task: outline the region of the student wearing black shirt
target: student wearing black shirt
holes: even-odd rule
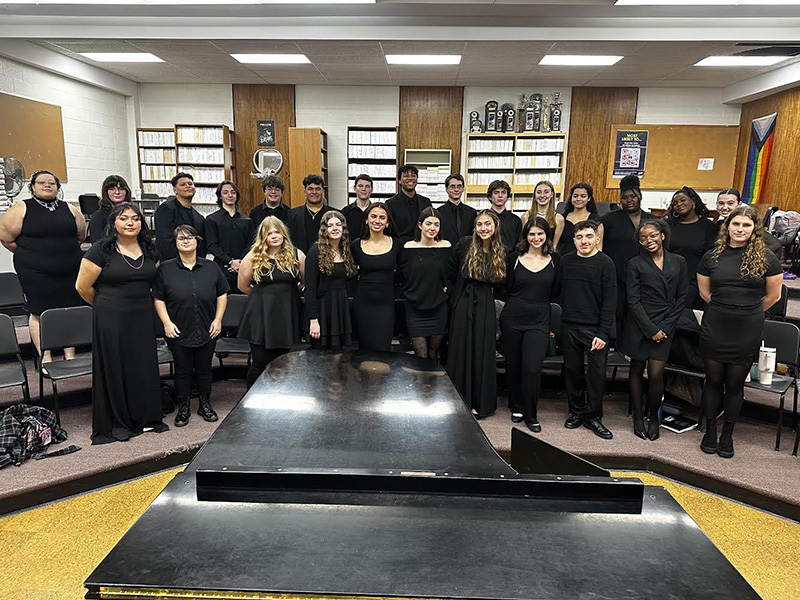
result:
[[[738,207],[742,205],[741,195],[737,188],[728,188],[719,192],[717,199],[716,206],[718,217],[716,223],[718,231],[729,214]],[[763,232],[764,243],[776,256],[780,261],[783,247],[779,240],[765,229]]]
[[[110,175],[103,181],[98,210],[91,215],[89,223],[89,239],[93,245],[100,241],[104,236],[110,213],[115,206],[123,202],[130,202],[131,198],[131,191],[125,179],[118,175]]]
[[[583,181],[572,186],[569,192],[564,209],[564,226],[557,250],[563,256],[576,250],[574,242],[575,225],[590,218],[600,224],[598,232],[598,249],[603,251],[603,242],[604,228],[597,213],[597,206],[593,194],[593,189],[591,185]]]
[[[496,215],[500,222],[500,231],[503,245],[507,253],[511,252],[520,240],[522,225],[520,218],[510,211],[506,209],[506,204],[511,194],[511,188],[509,184],[502,180],[495,180],[489,186],[486,194],[490,201],[490,208]]]
[[[441,237],[449,242],[453,247],[463,237],[471,235],[474,227],[474,222],[477,215],[477,210],[463,203],[462,199],[465,189],[465,183],[462,175],[456,173],[448,176],[445,180],[445,185],[448,201],[437,209],[441,217]]]
[[[604,229],[602,251],[614,261],[617,278],[617,304],[615,313],[616,323],[616,330],[614,334],[617,340],[620,338],[623,324],[627,313],[627,297],[626,284],[629,261],[639,255],[641,246],[636,237],[636,232],[640,223],[653,218],[651,214],[641,209],[642,195],[639,178],[634,175],[629,175],[620,180],[620,210],[611,211],[603,217],[601,221]]]
[[[324,181],[321,176],[312,174],[306,176],[303,180],[303,184],[306,200],[304,205],[290,209],[286,223],[290,233],[292,245],[305,254],[308,250],[317,240],[321,219],[324,214],[333,209],[324,203]]]
[[[201,237],[205,235],[205,225],[203,216],[192,206],[192,201],[196,192],[192,175],[188,173],[179,172],[170,180],[175,194],[175,199],[168,199],[159,205],[154,215],[156,236],[156,242],[162,261],[177,257],[178,252],[173,239],[174,229],[180,225],[188,225],[193,227]],[[200,239],[197,250],[198,256],[205,257],[207,252],[205,239]]]
[[[282,202],[282,197],[285,190],[285,186],[282,180],[274,174],[265,178],[262,183],[262,190],[264,194],[264,201],[251,209],[248,217],[253,221],[256,230],[263,220],[268,216],[275,216],[285,223],[287,223],[289,210],[288,206]]]
[[[431,200],[416,193],[419,170],[416,166],[407,164],[400,167],[397,175],[401,191],[387,200],[386,204],[391,213],[397,232],[400,248],[408,241],[413,239],[420,212],[426,208],[431,207]]]
[[[562,257],[557,270],[557,295],[561,296],[562,318],[562,343],[564,354],[564,367],[570,414],[565,422],[565,428],[573,429],[583,425],[603,439],[612,439],[612,434],[602,423],[602,404],[605,385],[608,347],[616,304],[616,276],[613,260],[598,250],[598,231],[600,226],[595,220],[587,220],[575,224],[574,241],[577,250]],[[584,385],[584,356],[588,358]],[[588,402],[583,400],[586,391]]]
[[[240,193],[237,187],[232,181],[227,180],[220,183],[216,188],[217,204],[221,208],[206,218],[206,231],[208,251],[214,256],[214,260],[226,276],[232,293],[241,293],[237,286],[238,272],[242,260],[248,251],[254,240],[255,228],[252,220],[248,217],[243,216],[238,209]]]
[[[200,395],[198,413],[206,422],[218,421],[218,417],[211,405],[210,399],[212,374],[211,369],[215,344],[222,327],[222,319],[227,303],[228,282],[221,270],[210,260],[197,256],[199,234],[192,226],[180,225],[175,230],[174,235],[179,257],[165,261],[160,265],[153,288],[154,305],[159,318],[162,322],[169,347],[174,359],[176,393],[178,397],[178,408],[174,424],[179,427],[186,425],[190,418],[190,396],[193,376]]]
[[[697,279],[700,297],[709,304],[703,316],[700,337],[700,353],[704,357],[706,372],[702,404],[705,410],[706,432],[701,442],[701,451],[711,454],[717,453],[724,458],[731,458],[734,454],[732,434],[743,404],[743,388],[746,377],[759,352],[765,312],[780,299],[783,274],[781,266],[775,255],[767,250],[762,237],[762,227],[756,210],[752,206],[746,205],[734,210],[725,220],[721,234],[713,248],[704,255],[697,269]],[[718,440],[716,422],[720,408],[724,409],[724,425]]]
[[[361,174],[356,177],[354,185],[354,189],[356,196],[355,201],[344,207],[341,212],[345,219],[347,224],[347,228],[351,239],[360,237],[367,211],[371,203],[371,196],[373,189],[373,178],[365,174]]]

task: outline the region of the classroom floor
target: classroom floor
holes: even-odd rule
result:
[[[8,559],[7,568],[0,570],[0,585],[5,597],[17,600],[80,600],[84,595],[83,581],[180,469],[172,469],[111,487],[70,498],[31,510],[0,518],[0,554]],[[796,600],[800,595],[800,578],[796,577],[800,556],[800,525],[708,493],[647,473],[619,472],[616,476],[640,477],[645,484],[665,487],[764,600]]]

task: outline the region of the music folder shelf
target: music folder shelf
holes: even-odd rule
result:
[[[667,598],[758,598],[752,589],[663,488],[643,485],[638,479],[615,479],[606,471],[515,429],[512,438],[512,467],[499,457],[442,369],[433,362],[398,353],[300,351],[275,359],[183,472],[177,475],[85,582],[88,599],[222,598],[317,597],[443,598],[523,600],[587,597],[613,599]]]

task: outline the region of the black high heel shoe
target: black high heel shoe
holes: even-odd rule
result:
[[[656,416],[650,419],[648,423],[648,427],[647,436],[649,440],[653,441],[658,439],[660,435],[660,422],[656,414]]]
[[[642,417],[638,418],[634,417],[633,422],[633,430],[635,435],[640,438],[644,440],[648,439],[643,418]]]

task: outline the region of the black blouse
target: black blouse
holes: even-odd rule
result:
[[[724,249],[716,261],[713,257],[713,251],[707,252],[703,257],[697,269],[697,273],[710,278],[711,290],[711,304],[726,308],[737,310],[761,310],[761,300],[766,294],[766,277],[783,274],[783,270],[778,260],[772,252],[766,252],[767,264],[767,270],[763,277],[742,278],[740,271],[744,248],[733,248],[729,246]]]
[[[452,251],[452,247],[435,247],[431,248],[419,247],[407,247],[402,250],[399,268],[404,281],[403,286],[404,298],[418,311],[430,311],[447,302],[447,295],[444,290],[447,285],[447,267]]]
[[[683,256],[686,261],[689,278],[689,284],[696,286],[696,280],[695,275],[698,270],[698,266],[705,253],[713,247],[717,234],[718,228],[715,223],[706,218],[701,218],[693,223],[685,224],[679,221],[671,225],[671,232],[669,248],[670,252]]]

